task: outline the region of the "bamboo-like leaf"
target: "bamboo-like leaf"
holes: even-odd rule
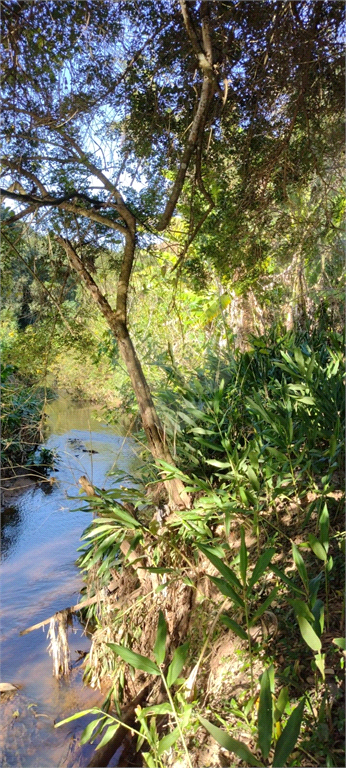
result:
[[[292,543],[292,553],[294,562],[305,587],[308,591],[308,580],[307,573],[304,561],[296,545]]]
[[[107,715],[106,713],[102,716],[97,718],[89,723],[88,724],[85,729],[84,729],[80,739],[80,744],[82,745],[88,742],[91,738],[93,733],[97,727],[100,722],[107,719]]]
[[[247,470],[247,474],[253,489],[257,492],[259,491],[260,487],[260,483],[257,476],[252,467],[248,467]]]
[[[280,720],[284,712],[289,701],[288,687],[284,686],[281,690],[277,699],[274,711],[274,721],[276,722]]]
[[[119,728],[120,723],[115,723],[117,724],[110,725],[107,729],[99,744],[97,745],[96,750],[97,751],[98,750],[110,741]]]
[[[176,649],[174,653],[172,661],[168,669],[166,681],[169,689],[172,686],[179,676],[184,666],[187,656],[189,647],[189,643],[188,641]]]
[[[106,643],[107,646],[110,647],[113,652],[118,655],[126,662],[134,667],[150,674],[156,675],[160,674],[160,670],[156,664],[152,661],[146,657],[134,652],[130,649],[113,643]]]
[[[242,599],[235,591],[228,582],[223,579],[217,578],[209,575],[209,579],[216,585],[223,595],[230,597],[237,606],[244,608],[244,603]]]
[[[346,649],[346,639],[344,638],[333,638],[332,642],[339,648],[343,651],[345,651]]]
[[[305,703],[303,699],[296,708],[292,712],[282,733],[277,743],[272,764],[273,768],[283,768],[286,764],[287,759],[293,750],[296,744],[300,731]]]
[[[302,616],[309,621],[314,621],[314,615],[307,604],[303,601],[298,599],[289,599],[289,603],[292,605],[297,616]]]
[[[141,710],[141,715],[155,715],[172,714],[172,709],[170,702],[162,702],[164,703],[146,707]]]
[[[244,640],[248,640],[248,635],[240,625],[225,614],[222,614],[220,618],[223,624],[224,624],[229,628],[239,637]]]
[[[262,755],[265,761],[269,754],[272,739],[273,723],[273,703],[270,680],[270,674],[268,669],[262,673],[258,714],[258,744],[261,750]]]
[[[250,626],[253,626],[270,605],[275,598],[280,588],[275,587],[270,593],[266,599],[259,607],[255,613],[252,617],[249,623]]]
[[[249,749],[246,744],[235,739],[223,730],[215,726],[201,716],[199,716],[199,720],[206,729],[222,747],[235,754],[242,760],[250,766],[261,768],[263,767],[263,763],[259,762]]]
[[[248,559],[247,555],[247,551],[245,541],[245,535],[244,528],[242,525],[240,528],[241,539],[240,554],[239,552],[240,558],[240,571],[242,579],[243,585],[246,586],[247,566]]]
[[[275,548],[268,548],[259,558],[256,564],[250,579],[248,583],[248,594],[251,592],[252,588],[257,582],[269,564],[275,552]]]
[[[286,585],[290,587],[291,590],[297,594],[303,595],[303,591],[295,585],[289,577],[287,577],[285,573],[279,569],[276,565],[272,564],[271,569],[275,575],[279,577]]]
[[[101,710],[100,709],[95,707],[95,708],[90,709],[78,712],[65,719],[54,724],[55,728],[59,727],[62,725],[90,714],[100,714]]]
[[[317,557],[324,562],[328,561],[327,560],[327,554],[323,545],[322,544],[313,534],[309,533],[308,536],[309,543],[312,550]]]
[[[165,656],[165,648],[166,644],[167,628],[164,616],[160,609],[159,616],[158,625],[156,639],[153,651],[156,661],[159,666],[163,663]]]
[[[324,547],[328,554],[329,542],[329,514],[327,504],[325,504],[319,518],[320,540]]]
[[[157,753],[159,757],[166,751],[170,749],[170,748],[178,739],[180,735],[178,727],[169,733],[160,740],[158,746]]]
[[[320,653],[316,653],[314,659],[315,663],[321,674],[323,681],[325,681],[325,654]]]
[[[311,649],[315,652],[320,652],[322,646],[320,638],[319,638],[311,625],[305,617],[297,615],[297,618],[302,636],[304,640]]]
[[[231,584],[237,589],[241,590],[242,588],[240,582],[237,577],[235,573],[219,558],[211,548],[198,544],[197,545],[199,549],[210,561],[217,569],[227,581]]]
[[[313,606],[315,602],[317,597],[318,591],[321,581],[323,575],[322,570],[318,575],[309,581],[309,592],[310,602],[311,606]]]

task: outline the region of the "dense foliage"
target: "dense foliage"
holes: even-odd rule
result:
[[[112,491],[91,488],[88,502],[95,516],[85,533],[78,563],[85,576],[87,596],[103,596],[85,612],[94,632],[84,678],[93,685],[108,682],[108,697],[83,736],[84,741],[103,733],[100,749],[117,736],[120,707],[145,691],[129,727],[149,768],[176,766],[182,750],[184,764],[219,764],[222,752],[203,757],[202,746],[208,732],[238,765],[343,765],[343,748],[340,740],[343,655],[341,592],[344,539],[341,517],[343,442],[343,220],[345,209],[343,181],[343,6],[341,2],[154,0],[2,1],[3,104],[1,176],[4,398],[3,425],[5,461],[26,462],[23,443],[33,442],[40,403],[33,388],[48,381],[105,408],[101,417],[116,421],[121,408],[142,446],[143,466],[140,478],[115,477]],[[222,673],[222,648],[230,659]],[[117,599],[108,589],[113,578]]]

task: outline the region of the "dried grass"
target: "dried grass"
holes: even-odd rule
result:
[[[67,634],[69,626],[72,626],[72,615],[71,610],[67,609],[56,613],[51,619],[47,635],[47,637],[50,641],[48,648],[49,653],[52,657],[53,663],[53,676],[59,678],[69,675],[70,669],[70,652]]]

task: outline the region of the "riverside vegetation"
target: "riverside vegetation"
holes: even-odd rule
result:
[[[85,579],[83,619],[92,631],[92,647],[84,663],[84,681],[105,690],[105,700],[83,733],[82,742],[96,742],[91,765],[106,765],[120,744],[128,746],[134,760],[150,768],[218,765],[279,766],[344,765],[343,728],[344,609],[343,448],[343,219],[346,205],[343,184],[343,5],[339,2],[164,2],[149,0],[113,3],[32,0],[32,4],[3,2],[4,100],[1,204],[2,254],[3,453],[7,464],[27,463],[38,435],[48,385],[65,389],[75,398],[94,402],[99,416],[136,438],[143,466],[135,478],[114,474],[114,488],[108,492],[84,482],[93,519],[83,535],[77,563]],[[84,715],[74,712],[64,723]]]

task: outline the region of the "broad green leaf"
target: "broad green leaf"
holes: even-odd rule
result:
[[[109,726],[100,742],[96,747],[96,751],[102,747],[110,741],[117,731],[118,730],[121,723],[117,723]]]
[[[156,664],[148,658],[136,653],[129,649],[123,646],[118,645],[113,643],[106,643],[107,646],[110,647],[113,652],[118,655],[126,662],[134,667],[150,674],[156,675],[160,674],[160,670]]]
[[[189,643],[188,641],[176,649],[174,653],[172,661],[168,669],[166,681],[169,689],[172,686],[179,676],[184,666],[187,656],[189,647]]]
[[[345,651],[346,649],[346,639],[344,638],[333,638],[332,642],[339,648],[343,651]]]
[[[159,616],[158,625],[156,639],[155,644],[153,650],[156,661],[159,666],[163,663],[165,656],[166,639],[167,633],[167,628],[164,616],[160,609]]]
[[[319,638],[311,625],[305,617],[297,615],[297,618],[302,636],[304,640],[311,649],[315,652],[320,652],[322,646],[320,638]]]
[[[303,601],[298,599],[289,599],[289,602],[292,606],[297,616],[301,616],[305,618],[309,621],[314,621],[314,615],[307,604]]]
[[[263,553],[259,558],[256,564],[248,584],[248,595],[253,587],[257,582],[267,567],[275,553],[275,548],[270,548]]]
[[[240,582],[235,574],[215,553],[211,548],[204,546],[198,543],[197,545],[199,549],[210,561],[217,569],[227,581],[231,584],[237,589],[241,590],[242,588]]]
[[[266,610],[270,606],[272,602],[275,598],[280,588],[275,587],[271,592],[263,603],[259,607],[255,613],[252,617],[249,623],[250,626],[253,626],[260,617]]]
[[[246,632],[238,623],[231,619],[225,614],[222,614],[220,618],[223,624],[224,624],[228,627],[239,637],[244,640],[248,640],[248,637]]]
[[[250,766],[262,768],[263,766],[251,752],[248,748],[246,744],[235,739],[223,730],[213,725],[208,721],[199,715],[199,720],[206,729],[221,746],[229,751],[234,753],[242,760]]]
[[[308,534],[308,538],[310,546],[315,555],[321,560],[325,562],[327,561],[327,555],[324,547],[321,543],[312,533]]]
[[[223,579],[218,578],[209,576],[209,578],[218,588],[223,595],[232,599],[235,604],[239,607],[244,608],[244,603],[242,599],[235,591],[228,582]]]
[[[240,571],[243,583],[244,587],[246,583],[247,569],[247,562],[248,560],[247,555],[247,551],[245,541],[245,535],[244,528],[242,525],[240,528],[241,539],[240,554]]]
[[[258,716],[258,744],[261,750],[262,755],[265,761],[269,754],[272,739],[273,723],[273,702],[270,681],[270,677],[269,670],[265,670],[262,675],[261,682]]]
[[[158,746],[157,753],[159,757],[166,751],[170,749],[170,748],[178,739],[180,735],[178,727],[169,733],[160,740]]]
[[[274,718],[275,722],[281,719],[284,712],[289,701],[288,687],[283,687],[280,692],[275,706],[274,713]]]
[[[273,768],[283,768],[286,764],[287,759],[293,750],[296,744],[300,731],[305,703],[303,699],[293,711],[289,718],[285,727],[277,743],[272,764]]]
[[[320,653],[316,653],[314,659],[315,663],[321,674],[323,681],[325,680],[325,654]]]
[[[301,578],[306,589],[308,589],[308,580],[307,573],[304,561],[296,545],[292,543],[292,551],[293,559],[298,571]]]

